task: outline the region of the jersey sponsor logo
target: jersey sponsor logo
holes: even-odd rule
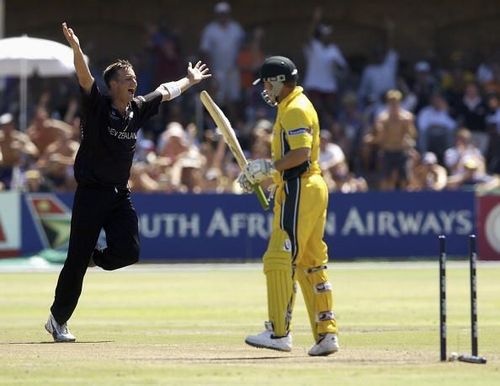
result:
[[[111,136],[115,137],[120,140],[126,140],[137,139],[137,135],[135,132],[119,131],[113,128],[108,126],[108,132]]]
[[[293,129],[288,131],[288,135],[290,136],[294,136],[304,134],[310,134],[310,129],[306,128],[296,128],[298,129]]]

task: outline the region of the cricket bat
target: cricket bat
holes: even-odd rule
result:
[[[214,121],[221,133],[226,144],[229,148],[241,170],[248,164],[248,162],[238,141],[235,132],[226,116],[210,96],[207,91],[203,90],[200,95],[200,99]],[[254,184],[253,189],[263,209],[266,210],[269,208],[269,203],[262,188],[259,184]]]

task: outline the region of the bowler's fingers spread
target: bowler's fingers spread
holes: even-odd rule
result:
[[[72,34],[73,32],[72,28],[68,27],[67,23],[65,21],[63,24],[63,29],[69,33]]]
[[[71,36],[69,31],[68,31],[67,27],[63,27],[63,33],[65,38],[68,43],[69,44],[71,45],[72,40],[73,40]]]
[[[209,69],[208,68],[204,70],[201,73],[203,77],[203,79],[205,79],[210,77],[213,75],[210,73],[208,73]]]
[[[65,36],[68,40],[68,41],[72,40],[70,41],[74,40],[74,33],[72,29],[68,27],[66,23],[63,23],[63,32]]]

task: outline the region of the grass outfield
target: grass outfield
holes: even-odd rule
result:
[[[310,358],[306,353],[312,342],[302,297],[298,296],[294,318],[294,350],[290,354],[248,347],[242,341],[247,334],[261,332],[266,314],[264,277],[258,264],[238,265],[189,265],[141,266],[110,273],[93,269],[88,272],[79,306],[70,323],[71,331],[77,336],[78,344],[53,344],[44,327],[59,270],[40,272],[0,272],[0,384],[54,385],[105,384],[124,385],[348,385],[441,385],[498,385],[500,376],[500,265],[479,263],[478,274],[479,350],[489,360],[487,365],[439,362],[438,327],[438,264],[429,263],[353,263],[331,264],[330,276],[334,285],[341,351],[327,358]],[[470,352],[468,268],[466,262],[451,262],[448,267],[448,351]]]

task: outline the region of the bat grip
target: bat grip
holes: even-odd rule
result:
[[[255,184],[253,187],[253,189],[258,198],[259,202],[264,210],[268,210],[269,208],[269,203],[265,194],[262,188],[259,184]]]

